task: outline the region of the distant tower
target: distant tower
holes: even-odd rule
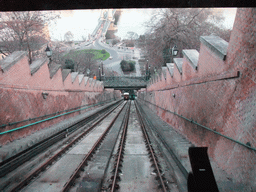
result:
[[[103,9],[101,9],[100,18],[100,20],[104,20],[104,14],[105,10]]]
[[[108,9],[108,20],[110,21],[114,20],[113,19],[112,9]]]

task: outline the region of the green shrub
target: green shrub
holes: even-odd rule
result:
[[[136,62],[134,61],[128,61],[122,60],[120,64],[121,66],[122,71],[125,71],[123,72],[128,71],[134,71],[135,70],[135,66]]]
[[[130,71],[134,71],[135,70],[135,66],[136,62],[134,61],[129,61]]]
[[[101,54],[105,54],[106,52],[106,50],[104,48],[101,52]]]
[[[74,61],[70,59],[66,59],[65,62],[64,70],[65,69],[71,69],[71,72],[75,72],[74,71],[75,62]]]

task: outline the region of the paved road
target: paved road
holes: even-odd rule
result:
[[[91,43],[85,43],[79,44],[81,45],[74,48],[78,50],[87,49],[104,49],[108,52],[110,53],[110,57],[113,59],[108,59],[104,61],[103,60],[104,67],[109,69],[109,71],[112,71],[121,76],[123,76],[124,75],[121,69],[120,64],[121,60],[124,59],[128,60],[132,60],[136,61],[136,66],[135,64],[136,70],[136,74],[130,74],[133,76],[140,76],[141,74],[139,65],[137,59],[132,59],[132,57],[140,58],[140,52],[138,49],[132,50],[127,49],[123,48],[118,49],[118,47],[117,46],[111,47],[109,45],[102,42],[101,43],[101,38],[98,38],[98,39],[94,41]]]
[[[96,49],[104,49],[108,52],[109,52],[111,57],[113,58],[112,60],[108,59],[103,62],[105,65],[110,64],[114,62],[119,61],[121,60],[120,56],[116,50],[108,45],[107,45],[103,43],[102,43],[100,39],[97,39],[94,43],[95,50]]]
[[[109,52],[112,59],[108,59],[104,61],[103,62],[104,66],[112,71],[114,71],[120,75],[124,75],[121,69],[120,64],[121,60],[124,59],[131,59],[133,54],[134,53],[130,50],[118,49],[118,47],[111,47],[108,45],[101,42],[101,39],[97,39],[94,43],[95,50],[96,49],[104,49],[108,52]]]

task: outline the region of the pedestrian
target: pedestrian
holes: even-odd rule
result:
[[[95,74],[94,75],[93,79],[96,80],[97,78]]]

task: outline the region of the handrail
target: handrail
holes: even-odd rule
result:
[[[53,113],[37,117],[27,119],[20,121],[13,122],[5,124],[0,125],[0,128],[3,128],[7,126],[11,126],[16,124],[28,121],[31,121],[36,119],[43,118],[49,116],[55,115],[61,113],[66,112],[71,110],[75,110],[82,107],[89,106],[91,105],[88,104],[86,105],[84,105],[69,109],[61,111],[60,111]],[[107,101],[97,103],[96,106],[104,103],[109,102],[115,99],[111,99],[109,100],[105,100]]]
[[[42,120],[29,124],[19,127],[17,127],[17,128],[6,131],[0,133],[0,135],[2,135],[12,132],[28,127],[34,125],[47,121],[60,117],[66,115],[79,111],[87,109],[101,104],[103,103],[96,103],[98,104],[90,105],[90,106],[75,110],[65,113],[58,115]]]
[[[191,119],[189,119],[172,111],[165,109],[150,102],[145,100],[138,97],[139,99],[149,103],[150,104],[155,106],[165,111],[169,112],[182,118],[186,120],[203,128],[209,131],[214,132],[214,133],[223,137],[234,142],[243,146],[254,151],[256,151],[256,148],[254,148],[246,144],[242,143],[241,142],[234,139],[230,137],[224,135],[207,127],[196,122]]]

